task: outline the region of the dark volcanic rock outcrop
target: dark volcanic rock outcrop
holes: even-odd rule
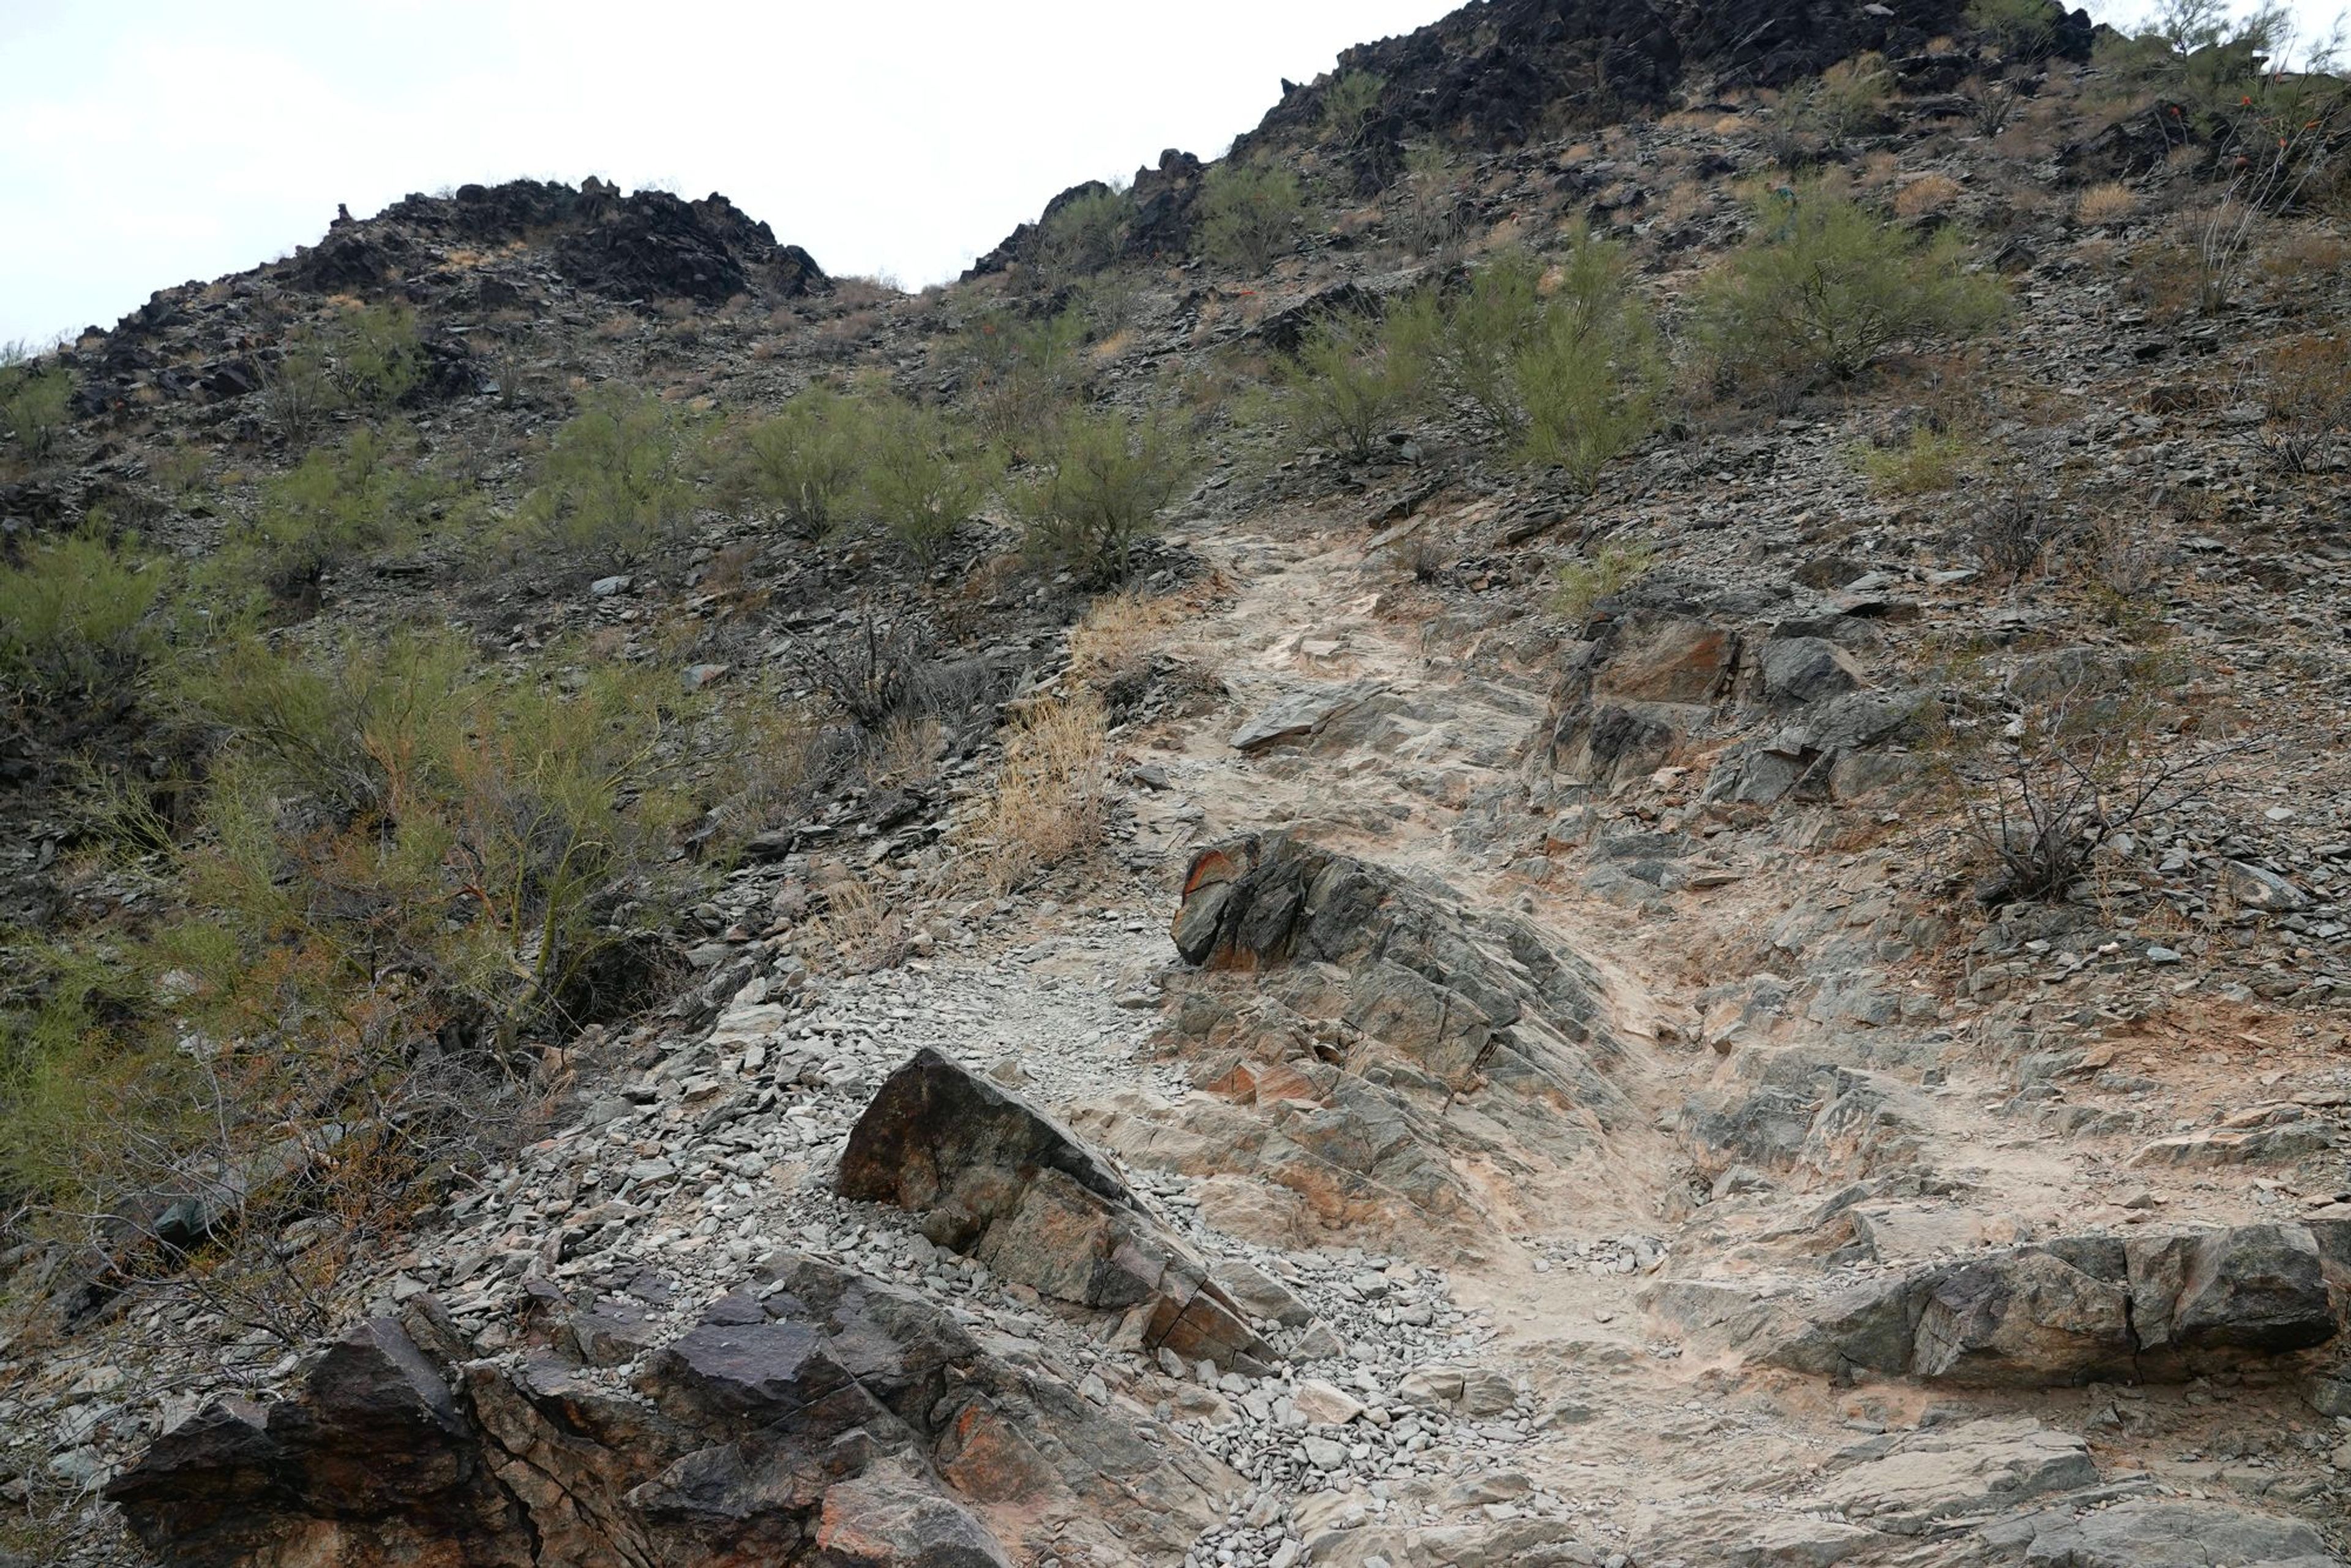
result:
[[[747,291],[755,280],[787,298],[823,287],[828,280],[807,252],[795,246],[778,246],[767,224],[751,219],[719,194],[689,203],[663,191],[640,191],[622,198],[606,186],[590,216],[569,230],[556,247],[559,263],[576,284],[617,298],[678,297],[712,304]]]
[[[1960,0],[1895,0],[1889,5],[1857,5],[1814,0],[1738,0],[1724,5],[1645,0],[1489,0],[1466,6],[1406,36],[1358,46],[1339,56],[1340,72],[1370,71],[1386,79],[1378,116],[1362,141],[1378,144],[1433,133],[1490,148],[1520,144],[1549,130],[1662,108],[1682,82],[1701,78],[1727,86],[1781,86],[1865,50],[1915,54],[1936,37],[1962,30]],[[1313,129],[1322,114],[1322,88],[1295,87],[1235,152],[1270,137]]]
[[[789,298],[828,287],[829,279],[805,249],[778,242],[768,224],[751,218],[719,193],[692,202],[656,189],[628,193],[591,177],[580,188],[525,179],[494,186],[469,184],[446,196],[409,195],[367,221],[338,222],[318,246],[301,248],[287,267],[293,282],[317,291],[370,295],[385,289],[429,259],[428,244],[481,246],[524,242],[549,246],[558,272],[574,285],[617,299],[689,298],[709,305],[757,289]]]
[[[919,1296],[820,1263],[788,1259],[754,1286],[717,1301],[680,1338],[643,1356],[627,1386],[542,1352],[517,1360],[475,1360],[432,1311],[357,1325],[312,1364],[291,1396],[268,1407],[221,1400],[167,1434],[107,1490],[138,1536],[177,1568],[574,1563],[711,1568],[753,1563],[989,1568],[1019,1558],[1024,1531],[1051,1531],[1061,1542],[1159,1560],[1181,1553],[1238,1478],[1181,1442],[1152,1444],[1046,1369],[1014,1367]]]
[[[1148,259],[1184,255],[1190,246],[1194,224],[1194,204],[1207,169],[1200,159],[1189,152],[1165,149],[1156,166],[1138,169],[1128,190],[1126,216],[1118,237],[1118,254],[1125,259]],[[1036,223],[1022,223],[992,250],[977,259],[964,275],[965,280],[1002,271],[1015,263],[1032,263],[1038,259],[1045,231],[1056,214],[1074,201],[1110,189],[1100,181],[1089,181],[1064,190],[1050,201]]]

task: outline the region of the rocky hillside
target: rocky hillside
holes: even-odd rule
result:
[[[955,285],[914,294],[825,272],[726,201],[528,183],[410,198],[252,274],[167,290],[120,324],[0,371],[0,725],[1,1561],[87,1564],[1244,1565],[2322,1564],[2351,1562],[2351,764],[2345,474],[2351,473],[2351,119],[2334,78],[2264,69],[2269,41],[2220,26],[2129,39],[2039,4],[1690,6],[1483,0],[1415,35],[1353,48],[1212,163],[1174,150],[1124,187],[1074,186]]]

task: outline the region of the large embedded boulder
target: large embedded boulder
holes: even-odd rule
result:
[[[892,1204],[921,1215],[924,1232],[935,1243],[976,1256],[1000,1276],[1071,1304],[1137,1313],[1146,1348],[1165,1347],[1186,1357],[1261,1368],[1270,1351],[1201,1260],[1147,1212],[1123,1179],[1075,1136],[1011,1093],[974,1076],[927,1047],[885,1081],[852,1131],[838,1173],[838,1188],[844,1197]]]
[[[1333,1232],[1405,1249],[1465,1246],[1477,1235],[1513,1225],[1533,1173],[1560,1171],[1595,1155],[1614,1129],[1634,1127],[1640,1116],[1618,1076],[1629,1049],[1608,1030],[1601,978],[1590,965],[1518,915],[1474,907],[1451,888],[1285,834],[1238,836],[1196,855],[1169,935],[1191,973],[1172,977],[1163,1042],[1200,1094],[1177,1106],[1142,1093],[1112,1096],[1072,1109],[1087,1135],[1129,1162],[1196,1176],[1205,1216],[1228,1232],[1275,1245],[1323,1245]]]
[[[1716,706],[1730,695],[1740,674],[1743,643],[1739,632],[1714,620],[1672,610],[1631,610],[1603,622],[1593,636],[1575,648],[1552,695],[1545,743],[1553,769],[1598,789],[1669,763]]]

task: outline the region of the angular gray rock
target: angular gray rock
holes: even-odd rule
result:
[[[935,1243],[975,1255],[999,1275],[1065,1301],[1100,1309],[1142,1312],[1144,1347],[1262,1372],[1271,1354],[1201,1260],[1155,1219],[1119,1176],[1076,1137],[1009,1092],[971,1074],[927,1047],[886,1080],[852,1130],[837,1176],[842,1197],[894,1205],[920,1215],[924,1233]]]
[[[1763,644],[1760,659],[1764,695],[1775,706],[1800,707],[1857,691],[1867,684],[1865,673],[1849,653],[1823,637],[1802,636],[1769,640]]]
[[[2223,862],[2220,877],[2220,887],[2240,907],[2267,913],[2290,913],[2308,908],[2312,902],[2310,896],[2283,877],[2269,870],[2241,861],[2232,860]]]
[[[1291,1327],[1302,1327],[1312,1319],[1311,1310],[1281,1282],[1252,1264],[1238,1260],[1224,1260],[1211,1266],[1210,1276],[1239,1306],[1253,1316]]]
[[[1310,737],[1341,714],[1371,697],[1381,689],[1378,682],[1362,681],[1339,685],[1321,686],[1281,696],[1254,715],[1231,735],[1228,743],[1235,750],[1252,752],[1280,742]]]

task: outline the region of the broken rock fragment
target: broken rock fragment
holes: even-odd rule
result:
[[[923,1232],[934,1242],[977,1257],[999,1276],[1068,1303],[1137,1314],[1144,1346],[1246,1371],[1262,1371],[1271,1352],[1249,1326],[1243,1310],[1209,1275],[1208,1267],[1145,1210],[1124,1182],[1086,1145],[1027,1103],[925,1048],[885,1082],[852,1132],[837,1179],[842,1197],[897,1206],[920,1215]]]

